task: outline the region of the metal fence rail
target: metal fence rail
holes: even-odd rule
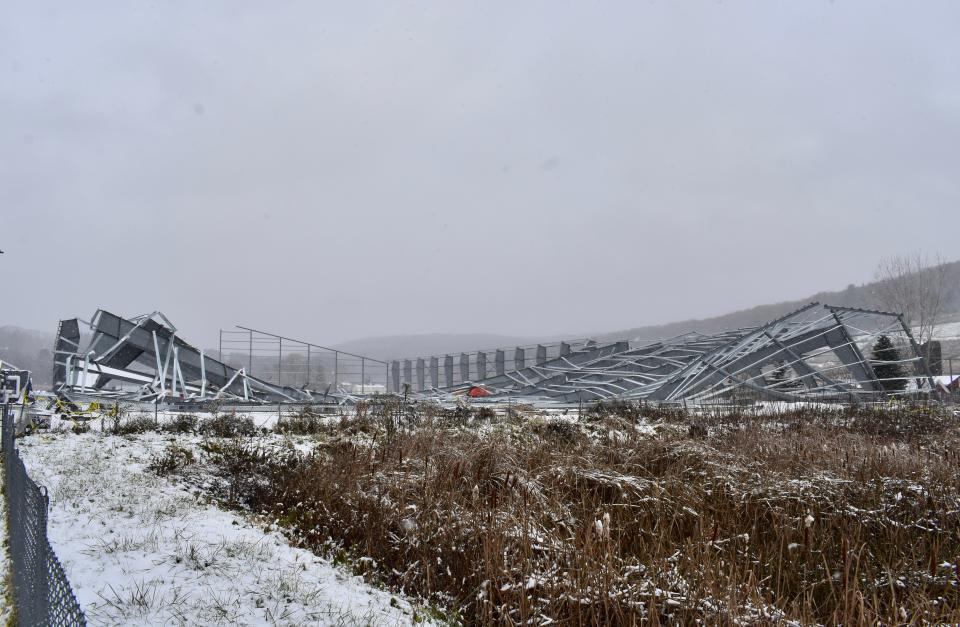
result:
[[[2,417],[2,447],[5,488],[8,512],[8,529],[14,593],[18,624],[33,626],[71,626],[86,625],[86,621],[60,563],[49,542],[47,534],[48,497],[45,488],[36,484],[29,476],[16,448],[14,417],[6,405],[0,405]]]

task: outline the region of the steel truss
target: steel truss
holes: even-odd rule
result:
[[[640,399],[661,402],[707,402],[744,394],[758,399],[786,401],[822,400],[859,401],[907,390],[928,394],[935,386],[915,339],[899,314],[813,303],[765,325],[713,334],[691,333],[660,341],[643,343],[623,341],[600,343],[591,340],[557,343],[555,355],[548,357],[548,346],[538,345],[534,362],[526,361],[527,348],[501,349],[460,354],[459,378],[453,371],[454,355],[423,357],[393,362],[390,381],[395,391],[405,387],[425,397],[459,394],[478,386],[494,397],[502,396],[540,398],[566,402]],[[873,346],[881,336],[889,337],[900,357],[895,360],[877,360],[872,357]],[[896,364],[899,376],[877,377],[876,366]],[[505,354],[514,353],[513,368],[506,368]],[[444,363],[443,386],[439,364]]]
[[[93,335],[85,342],[81,340],[80,322],[77,318],[60,321],[55,345],[53,378],[55,391],[65,396],[86,396],[131,401],[191,403],[226,401],[233,403],[292,403],[337,402],[344,400],[339,394],[313,392],[305,387],[300,389],[270,383],[252,376],[242,368],[237,369],[207,355],[178,337],[176,328],[160,311],[127,319],[99,309],[88,324]]]

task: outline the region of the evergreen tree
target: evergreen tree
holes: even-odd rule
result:
[[[901,359],[900,354],[890,338],[886,335],[882,335],[877,339],[872,352],[873,369],[883,388],[887,391],[897,391],[905,388],[907,375],[900,363],[896,363]]]

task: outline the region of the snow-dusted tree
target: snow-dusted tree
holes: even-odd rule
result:
[[[947,300],[947,266],[938,255],[931,256],[919,252],[906,256],[894,256],[881,259],[876,271],[877,282],[874,294],[878,306],[882,309],[903,314],[906,322],[915,333],[915,339],[922,345],[927,344],[927,353],[937,319],[943,312],[944,305]]]
[[[881,335],[873,346],[872,355],[872,369],[886,391],[901,391],[906,385],[906,373],[900,362],[900,354],[890,337],[886,335]]]

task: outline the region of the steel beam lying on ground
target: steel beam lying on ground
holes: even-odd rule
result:
[[[922,393],[933,391],[933,382],[916,342],[899,314],[811,304],[765,325],[713,334],[692,333],[665,340],[644,343],[621,341],[600,344],[591,340],[561,343],[549,358],[545,346],[537,345],[535,362],[531,365],[524,348],[479,351],[472,363],[468,353],[461,354],[460,380],[454,384],[449,365],[444,387],[419,392],[424,397],[461,393],[482,386],[484,395],[547,398],[568,402],[626,399],[645,399],[661,402],[703,402],[747,395],[755,399],[795,401],[812,400],[858,401],[910,390]],[[873,356],[875,344],[882,335],[890,340],[897,358]],[[501,366],[502,355],[513,353],[512,369]],[[496,354],[494,373],[486,367],[488,352]],[[450,364],[452,356],[445,356],[444,364]]]

